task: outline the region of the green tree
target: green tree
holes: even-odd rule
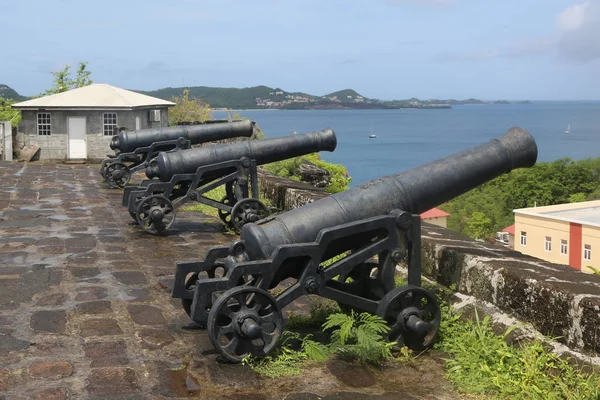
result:
[[[465,232],[472,237],[479,239],[485,239],[490,237],[493,232],[493,228],[491,219],[487,217],[483,212],[477,211],[472,213],[470,218],[467,223],[465,228]]]
[[[569,203],[573,203],[586,201],[587,199],[587,198],[586,194],[582,193],[576,193],[569,196]]]
[[[60,71],[50,73],[54,76],[54,78],[52,87],[44,92],[43,95],[50,95],[65,92],[71,89],[89,85],[94,82],[90,79],[91,72],[87,68],[87,62],[80,62],[78,70],[76,71],[76,75],[74,79],[70,79],[70,72],[71,66],[67,65]]]
[[[196,98],[190,99],[189,96],[189,90],[185,89],[182,95],[177,97],[173,97],[172,101],[176,104],[175,106],[170,108],[169,113],[169,124],[172,126],[186,123],[203,122],[212,119],[212,114],[209,105]]]
[[[14,103],[14,101],[5,99],[0,97],[0,121],[11,121],[12,126],[16,126],[20,123],[21,119],[21,111],[12,109],[10,105]]]
[[[76,73],[76,76],[73,82],[73,87],[76,88],[83,87],[89,85],[93,83],[92,79],[90,78],[91,72],[87,68],[88,62],[80,62],[79,67]]]
[[[480,232],[491,233],[501,230],[514,223],[514,209],[530,207],[600,199],[600,158],[576,161],[567,158],[549,162],[541,162],[528,169],[519,169],[499,177],[476,188],[440,206],[444,210],[451,214],[448,220],[448,228],[476,237],[482,237]],[[481,216],[473,217],[474,212],[483,213],[486,218],[490,220],[491,227],[485,226],[481,229]]]

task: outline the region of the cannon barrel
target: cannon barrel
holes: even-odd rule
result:
[[[123,153],[132,152],[137,148],[149,146],[156,142],[177,139],[181,137],[191,141],[192,144],[197,144],[238,137],[250,137],[253,132],[253,125],[251,121],[247,120],[241,120],[232,122],[215,122],[196,125],[166,127],[145,129],[134,131],[122,131],[113,136],[110,145],[111,150],[118,150]]]
[[[180,174],[194,173],[198,167],[233,160],[238,160],[244,157],[255,160],[257,165],[261,165],[286,159],[321,151],[335,151],[337,140],[333,130],[327,128],[322,131],[291,135],[277,138],[217,145],[185,150],[172,153],[162,152],[156,157],[156,162],[146,168],[146,176],[151,179],[157,177],[164,182],[170,180],[173,175]]]
[[[394,208],[415,214],[419,214],[443,203],[501,175],[517,168],[534,166],[537,158],[537,146],[531,135],[521,128],[514,127],[501,137],[486,143],[454,154],[401,173],[369,181],[349,190],[335,194],[279,215],[274,218],[244,225],[241,231],[240,238],[244,241],[247,255],[250,260],[265,259],[269,257],[278,245],[310,242],[314,242],[319,232],[324,229],[380,215],[389,214]]]

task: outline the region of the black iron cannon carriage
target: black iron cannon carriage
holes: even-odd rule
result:
[[[330,128],[322,131],[276,138],[210,146],[176,152],[164,152],[159,154],[146,169],[146,174],[149,180],[145,180],[137,187],[126,187],[123,196],[123,206],[127,207],[130,214],[146,232],[153,234],[157,234],[169,228],[175,220],[175,209],[189,201],[193,201],[217,208],[219,216],[223,222],[237,231],[247,222],[253,222],[268,216],[268,210],[258,198],[258,189],[257,166],[321,151],[334,151],[338,143],[335,134]],[[219,201],[206,197],[207,192],[225,184],[225,196]]]
[[[193,321],[207,328],[211,342],[224,358],[238,363],[248,354],[263,356],[273,350],[284,329],[283,308],[304,294],[314,294],[336,301],[344,308],[373,313],[387,320],[390,327],[389,338],[414,350],[424,350],[433,345],[440,324],[441,312],[435,296],[421,287],[421,244],[420,213],[432,208],[516,168],[529,167],[536,163],[537,147],[529,133],[519,128],[512,128],[502,137],[399,174],[376,179],[293,210],[242,227],[240,238],[228,246],[216,247],[209,250],[204,260],[177,264],[172,296],[181,299],[183,307]],[[394,280],[396,268],[399,262],[406,262],[408,267],[408,285],[395,287]],[[294,283],[275,297],[268,291],[287,279]]]
[[[250,137],[253,133],[253,123],[248,120],[235,121],[217,120],[195,125],[178,126],[146,129],[135,131],[122,131],[113,137],[110,144],[111,149],[120,152],[113,156],[109,156],[101,162],[100,174],[111,188],[123,188],[130,180],[133,173],[147,167],[153,159],[157,157],[160,152],[176,151],[190,148],[194,145],[239,137]]]

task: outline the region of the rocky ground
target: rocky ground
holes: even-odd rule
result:
[[[263,378],[244,366],[221,362],[205,331],[185,329],[190,322],[178,301],[169,297],[175,262],[202,258],[209,247],[230,242],[235,237],[223,233],[221,221],[200,214],[182,213],[166,235],[158,237],[147,234],[134,223],[121,203],[121,191],[108,189],[101,181],[97,166],[2,162],[0,166],[0,352],[0,399],[164,399],[168,398],[309,400],[316,399],[459,399],[443,376],[442,361],[432,352],[408,364],[396,364],[379,369],[361,367],[338,360],[308,365],[300,376],[275,379]]]

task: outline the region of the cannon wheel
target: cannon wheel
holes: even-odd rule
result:
[[[186,290],[193,290],[195,286],[196,282],[199,278],[199,276],[197,272],[186,279],[185,286]],[[181,301],[182,306],[187,315],[191,318],[191,306],[194,299],[188,299],[182,298]],[[206,272],[209,278],[215,278],[215,269]],[[202,326],[202,328],[206,328],[206,326]]]
[[[348,285],[348,292],[361,297],[375,300],[375,299],[379,300],[385,296],[386,290],[380,282],[379,271],[376,276],[371,276],[373,269],[378,269],[379,265],[377,262],[367,261],[360,264],[347,273],[339,275],[338,281]],[[339,308],[347,314],[353,308],[345,304],[338,302]]]
[[[124,164],[119,162],[111,163],[106,167],[105,175],[105,179],[109,186],[113,188],[123,188],[130,181],[131,177],[131,173],[128,167]]]
[[[175,213],[173,205],[170,200],[160,194],[156,194],[145,198],[138,204],[136,212],[136,219],[139,225],[147,232],[155,235],[171,227],[175,220]]]
[[[231,225],[231,213],[227,211],[219,209],[218,210],[218,215],[222,222],[229,226]],[[220,200],[220,203],[229,206],[233,204],[237,203],[237,199],[234,197],[232,198],[227,195]]]
[[[209,313],[207,330],[212,344],[227,360],[238,363],[249,354],[256,356],[264,356],[270,353],[276,345],[283,331],[283,316],[274,297],[264,290],[253,286],[243,286],[230,289],[222,294],[215,302]]]
[[[199,273],[194,273],[187,278],[185,282],[185,286],[186,290],[194,290],[197,280],[200,279]],[[182,298],[181,300],[182,306],[187,315],[191,318],[191,306],[194,299],[188,299]],[[204,271],[207,275],[202,277],[203,279],[207,277],[211,279],[216,278],[216,269],[222,266],[214,266],[212,270]],[[240,277],[238,281],[237,286],[242,286],[246,284],[244,277]]]
[[[430,292],[418,286],[407,285],[398,287],[387,293],[385,297],[379,303],[376,314],[386,320],[391,329],[388,335],[388,340],[396,342],[400,345],[405,345],[413,351],[422,351],[428,349],[434,344],[439,328],[441,317],[441,312],[439,304],[435,296]]]
[[[231,214],[231,226],[237,231],[241,230],[243,225],[249,222],[255,222],[268,216],[269,212],[262,202],[256,199],[250,198],[239,200],[233,207]]]

